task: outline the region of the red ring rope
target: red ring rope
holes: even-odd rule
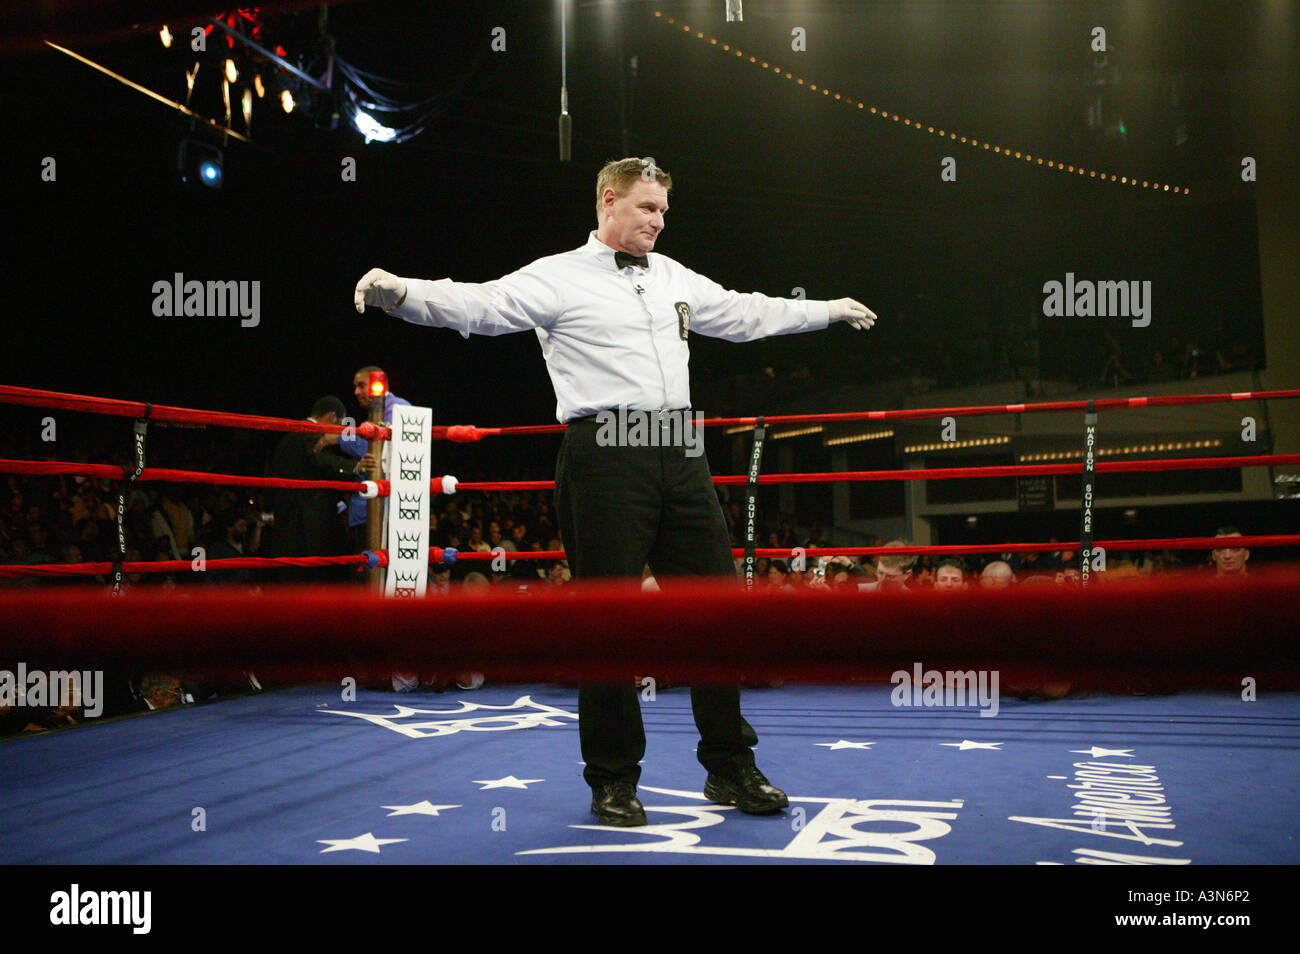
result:
[[[1086,411],[1089,400],[1036,403],[765,416],[766,424],[909,420],[946,417],[1028,413]],[[0,402],[142,418],[147,407],[144,403],[0,385]],[[342,426],[259,416],[222,413],[154,404],[150,415],[153,420],[209,424],[267,430],[340,433]],[[1300,388],[1244,392],[1093,399],[1096,411],[1292,398],[1300,397]],[[513,436],[564,432],[566,424],[482,428],[471,425],[434,426],[434,438],[473,442],[485,436]],[[704,426],[755,426],[756,417],[704,419]],[[357,425],[357,432],[367,438],[371,432],[362,430],[373,425]],[[387,427],[382,428],[384,438],[389,436]]]
[[[756,549],[756,557],[787,560],[799,556],[810,559],[826,556],[929,555],[950,555],[1077,551],[1081,545],[1076,541],[1061,542],[937,545],[886,547],[766,548]],[[365,554],[327,557],[225,558],[206,560],[207,571],[300,566],[363,565],[368,559]],[[1093,541],[1094,550],[1126,551],[1216,549],[1224,543],[1223,537],[1161,538],[1141,540]],[[61,577],[108,574],[113,566],[108,563],[83,563],[79,564],[46,564],[0,565],[0,578]],[[501,557],[510,560],[565,560],[568,556],[563,550],[511,551],[457,551],[456,561],[489,561]],[[1233,537],[1231,541],[1236,548],[1300,546],[1300,535],[1256,535]],[[187,573],[194,569],[190,560],[123,563],[123,571],[129,573]],[[430,547],[429,562],[444,562],[444,548]],[[387,566],[387,550],[378,550],[379,566]],[[744,548],[733,548],[732,554],[736,559],[744,555]]]
[[[1016,590],[897,594],[784,589],[746,593],[735,583],[683,580],[652,595],[620,582],[540,588],[526,599],[488,592],[412,600],[384,600],[357,587],[295,588],[250,598],[241,588],[207,587],[169,593],[134,591],[119,597],[68,589],[55,601],[43,593],[0,592],[0,618],[24,620],[0,634],[0,656],[50,668],[174,667],[204,671],[240,671],[299,679],[389,670],[398,661],[480,671],[498,681],[623,679],[638,673],[723,683],[745,678],[785,678],[834,682],[883,678],[920,660],[926,667],[1001,670],[1003,680],[1063,678],[1081,689],[1130,685],[1133,676],[1171,688],[1237,688],[1250,676],[1265,690],[1300,684],[1300,601],[1294,598],[1299,577],[1293,569],[1231,583],[1187,576],[1089,589],[1047,587]]]

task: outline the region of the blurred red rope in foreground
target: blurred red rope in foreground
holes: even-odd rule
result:
[[[1194,574],[1089,589],[1038,587],[1007,591],[876,593],[820,589],[744,592],[736,581],[667,580],[661,593],[641,593],[637,581],[601,582],[529,590],[527,596],[465,593],[415,600],[386,600],[354,586],[262,590],[210,587],[164,592],[141,589],[116,597],[82,590],[0,592],[0,659],[22,661],[32,669],[169,668],[205,672],[257,671],[258,676],[306,681],[411,667],[482,671],[495,681],[619,681],[648,673],[662,679],[708,682],[779,678],[829,682],[889,679],[892,673],[914,669],[998,671],[1004,685],[1038,679],[1063,679],[1077,688],[1208,687],[1240,691],[1248,678],[1261,690],[1300,686],[1300,602],[1295,596],[1300,574],[1288,569],[1225,583]]]

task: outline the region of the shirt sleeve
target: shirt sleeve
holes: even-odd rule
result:
[[[359,459],[368,451],[369,441],[358,434],[354,431],[352,435],[341,434],[337,446],[341,452],[354,459]],[[390,394],[386,400],[386,406],[384,418],[386,423],[391,423],[392,409],[398,406],[410,406],[410,401]]]
[[[359,460],[366,452],[368,448],[368,441],[362,438],[354,432],[351,436],[341,434],[337,445],[340,451],[350,457]]]
[[[740,293],[728,290],[714,281],[683,267],[682,269],[694,312],[690,330],[708,336],[735,342],[751,341],[771,336],[824,330],[828,327],[829,317],[828,304],[823,301],[773,298],[759,293]]]
[[[456,282],[449,279],[436,280],[406,279],[407,295],[402,304],[389,313],[411,323],[454,329],[467,339],[471,334],[498,335],[526,331],[552,325],[560,312],[560,301],[556,286],[533,264],[497,280],[481,284]]]
[[[310,467],[319,474],[322,479],[328,479],[354,481],[359,481],[365,479],[354,472],[355,465],[348,460],[336,454],[332,454],[326,450],[316,451],[310,448],[303,448],[308,451],[310,462]]]

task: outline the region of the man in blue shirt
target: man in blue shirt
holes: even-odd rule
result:
[[[366,548],[365,530],[367,517],[367,501],[358,494],[352,494],[348,503],[348,527],[349,537],[353,545],[353,552],[360,552]],[[361,410],[357,423],[362,423],[369,419],[369,378],[371,372],[384,372],[378,366],[365,366],[355,372],[353,380],[353,392],[357,403]],[[340,435],[338,442],[339,450],[348,456],[359,460],[367,453],[368,441],[356,433],[349,435]],[[391,424],[393,408],[398,405],[410,405],[409,401],[396,396],[391,391],[385,396],[384,422]]]

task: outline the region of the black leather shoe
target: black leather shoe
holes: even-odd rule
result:
[[[629,782],[616,782],[594,788],[591,809],[599,824],[622,827],[633,827],[647,825],[647,820],[643,806],[636,796],[636,786]]]
[[[785,793],[772,785],[756,767],[751,765],[734,775],[708,774],[703,794],[715,803],[736,806],[743,812],[750,814],[771,814],[789,806],[789,801]]]

